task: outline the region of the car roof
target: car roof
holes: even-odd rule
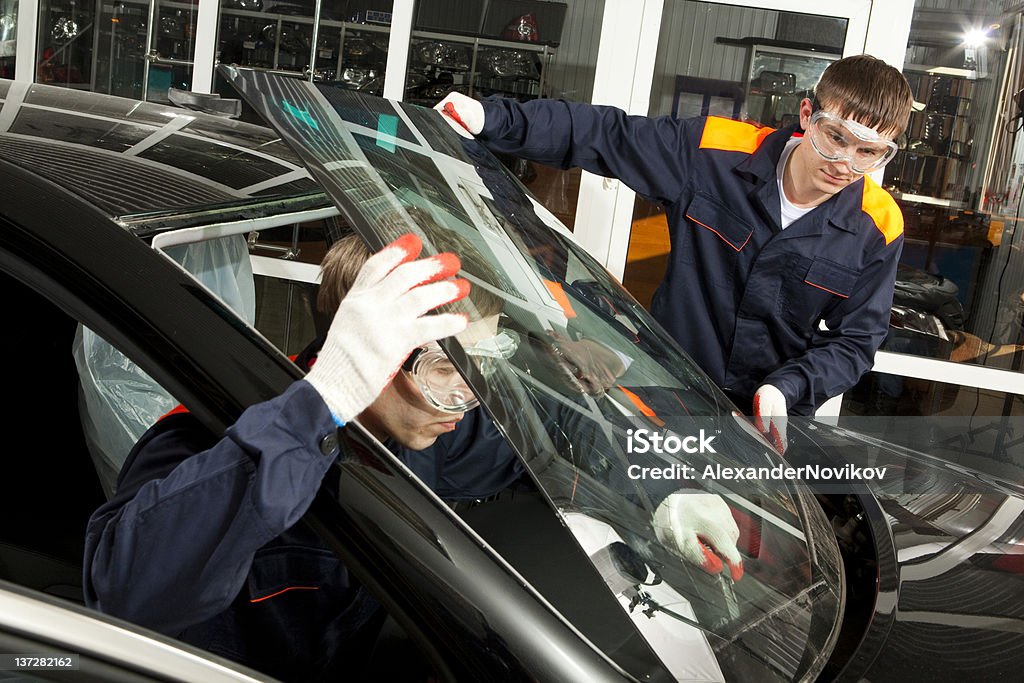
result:
[[[0,157],[31,171],[86,201],[123,226],[144,236],[164,229],[291,212],[331,204],[295,154],[269,128],[170,106],[57,87],[0,80]]]

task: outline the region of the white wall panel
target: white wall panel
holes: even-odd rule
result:
[[[34,82],[36,73],[37,39],[37,25],[39,6],[39,0],[19,0],[18,6],[15,71],[15,79],[21,81]]]
[[[657,36],[661,23],[663,0],[644,0],[638,3],[627,0],[606,0],[601,24],[602,28],[592,101],[596,103],[617,106],[632,114],[646,115],[656,56]],[[580,191],[574,234],[579,244],[613,273],[617,277],[621,277],[626,255],[634,197],[633,192],[617,181],[607,180],[584,171],[581,177]]]
[[[383,95],[387,99],[402,100],[404,96],[412,27],[415,5],[415,0],[395,0],[393,5]]]
[[[218,44],[218,23],[219,5],[218,0],[199,0],[196,21],[195,35],[196,43],[193,61],[192,90],[199,93],[213,93],[214,69]]]

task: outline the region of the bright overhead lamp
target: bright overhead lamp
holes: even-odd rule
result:
[[[983,46],[988,36],[988,29],[972,29],[966,32],[963,37],[963,44],[967,47],[977,48]]]

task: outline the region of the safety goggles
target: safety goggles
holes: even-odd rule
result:
[[[852,171],[859,174],[865,174],[881,168],[892,159],[898,150],[898,144],[881,136],[873,129],[851,120],[843,119],[820,109],[812,114],[807,131],[814,149],[823,158],[831,162],[847,162]]]
[[[428,404],[440,411],[451,413],[463,413],[477,406],[479,401],[455,366],[451,362],[439,345],[435,342],[416,349],[403,364],[403,369],[408,373]],[[464,348],[465,353],[475,360],[480,371],[485,377],[493,373],[500,362],[512,356],[518,347],[519,339],[515,332],[506,331]]]

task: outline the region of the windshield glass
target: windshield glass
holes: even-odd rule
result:
[[[500,330],[517,339],[515,352],[499,360],[467,351],[478,339],[443,344],[615,597],[627,619],[674,677],[681,680],[810,680],[820,671],[837,635],[843,596],[840,555],[828,524],[810,493],[791,478],[735,475],[757,467],[761,473],[786,466],[720,392],[632,298],[478,142],[458,136],[434,111],[293,79],[223,67],[225,74],[293,147],[371,247],[379,248],[413,227],[435,251],[454,250],[462,257],[465,277],[501,299]],[[653,523],[656,509],[667,495],[709,493],[722,496],[739,528],[743,575],[707,574],[664,546]],[[651,673],[634,659],[617,662],[640,679]],[[593,625],[575,623],[585,635]]]

